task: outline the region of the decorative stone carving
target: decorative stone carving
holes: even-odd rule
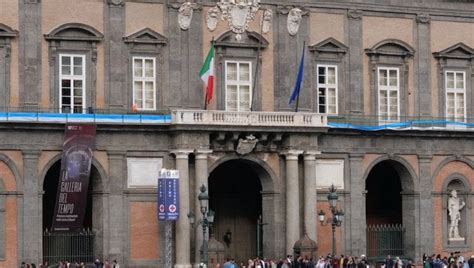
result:
[[[220,16],[220,12],[219,8],[215,7],[213,7],[208,10],[206,18],[207,26],[207,27],[211,32],[215,30],[217,26],[218,21]]]
[[[302,10],[299,8],[295,7],[289,11],[287,21],[287,27],[289,34],[293,36],[297,34],[302,17]]]
[[[460,236],[459,233],[459,223],[461,220],[461,215],[460,211],[464,208],[465,204],[465,202],[460,200],[457,196],[457,192],[456,190],[452,190],[450,194],[451,194],[451,196],[448,200],[448,209],[450,220],[448,235],[450,241],[464,241],[465,239],[466,238]]]
[[[416,21],[419,23],[425,24],[430,23],[431,18],[430,18],[429,14],[421,13],[423,14],[418,14],[416,18]]]
[[[263,14],[261,22],[262,31],[265,35],[266,34],[269,32],[272,18],[273,16],[272,10],[268,9],[266,9]]]
[[[251,135],[247,135],[245,139],[239,139],[239,141],[238,145],[236,149],[236,152],[241,155],[245,155],[253,151],[258,141],[255,136]]]
[[[232,32],[236,33],[236,39],[239,40],[241,39],[241,34],[247,30],[249,22],[254,20],[257,12],[259,8],[259,0],[222,0],[216,4],[220,9],[222,13],[222,19],[227,21],[230,28]]]
[[[189,2],[184,2],[180,7],[178,11],[178,21],[181,29],[184,30],[188,30],[191,24],[191,22],[193,14],[193,10],[197,8],[197,4]]]
[[[350,9],[352,10],[348,10],[347,15],[349,19],[360,20],[362,19],[363,14],[362,10],[354,10]]]
[[[123,5],[123,2],[125,1],[121,0],[109,0],[109,3],[110,5],[119,6]]]

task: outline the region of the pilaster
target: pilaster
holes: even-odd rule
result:
[[[431,104],[432,100],[431,87],[431,61],[433,56],[431,51],[430,20],[430,16],[426,14],[418,14],[416,17],[416,23],[414,23],[414,27],[416,27],[416,34],[417,50],[415,54],[415,75],[417,84],[416,88],[415,115],[422,116],[430,116],[432,113]]]
[[[349,110],[350,114],[359,114],[363,113],[363,77],[362,79],[363,71],[363,24],[362,26],[363,12],[360,10],[348,10],[347,16],[348,30],[347,32],[348,36],[348,47],[350,48],[349,59],[349,87],[348,91],[350,92],[348,101],[350,101]]]
[[[22,230],[23,234],[22,241],[22,247],[23,251],[19,258],[28,263],[32,262],[37,263],[42,259],[42,231],[40,226],[42,226],[42,218],[39,213],[41,210],[41,205],[39,192],[38,173],[37,174],[38,160],[40,155],[40,151],[34,150],[26,150],[22,152],[23,156],[23,170],[24,178],[23,203]]]
[[[124,182],[124,178],[126,178],[126,174],[125,170],[126,164],[126,151],[108,151],[109,171],[109,181],[110,193],[108,197],[109,207],[108,206],[109,222],[109,251],[104,255],[108,255],[108,258],[112,260],[115,259],[123,263],[123,253],[125,249],[124,245],[126,244],[125,227],[123,216],[123,211],[125,210],[123,190]]]
[[[294,243],[300,239],[300,208],[299,185],[298,162],[299,155],[304,152],[301,150],[289,150],[284,153],[286,160],[286,252],[293,252],[293,247]]]
[[[176,223],[176,251],[176,259],[175,268],[191,268],[190,249],[190,234],[191,226],[187,216],[190,211],[189,188],[189,154],[193,152],[192,150],[182,149],[170,152],[175,155],[176,163],[176,169],[179,170],[179,206],[180,216]]]
[[[351,242],[350,247],[352,250],[349,254],[356,255],[366,254],[366,223],[365,190],[365,183],[362,177],[362,166],[363,154],[351,154],[349,159],[350,171],[350,211],[350,215],[347,215],[346,219],[349,219],[350,223],[350,236]]]
[[[19,86],[20,106],[30,109],[34,109],[38,107],[39,98],[41,90],[41,39],[43,36],[39,33],[42,33],[41,25],[41,1],[37,0],[19,0],[19,33],[19,63]]]
[[[415,251],[416,256],[415,257],[419,259],[421,258],[420,254],[433,251],[433,232],[434,234],[433,225],[434,219],[431,192],[433,188],[432,185],[431,169],[432,157],[431,155],[418,155],[420,183],[418,184],[421,186],[419,190],[420,194],[419,208],[417,209],[420,211],[419,222],[419,228],[417,234],[420,236],[417,240],[420,246],[420,249]]]

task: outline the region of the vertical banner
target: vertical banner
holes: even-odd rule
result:
[[[96,132],[96,126],[91,124],[66,124],[61,163],[60,175],[52,224],[52,231],[79,231],[83,226],[83,220],[87,203],[87,194],[89,182],[92,157]]]
[[[171,170],[163,169],[159,172],[158,185],[158,219],[161,221],[176,221],[179,217],[179,170]]]

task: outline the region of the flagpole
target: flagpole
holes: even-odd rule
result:
[[[263,23],[261,23],[260,28],[260,33],[257,52],[255,71],[253,84],[252,89],[252,97],[250,105],[250,111],[253,111],[254,95],[255,95],[257,78],[259,65],[260,59],[261,41],[262,36],[263,32]],[[262,14],[262,18],[261,22],[262,22],[264,14]]]
[[[296,100],[295,112],[298,112],[299,102],[299,98],[300,94],[298,94]],[[305,39],[303,42],[303,52],[304,54],[305,46]],[[303,83],[303,79],[301,82]],[[303,63],[304,65],[304,62]],[[301,86],[300,87],[301,89]]]

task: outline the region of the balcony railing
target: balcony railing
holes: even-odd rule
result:
[[[218,111],[196,110],[176,110],[172,112],[172,124],[187,125],[218,125],[241,126],[264,126],[287,127],[327,127],[327,117],[324,115],[312,113],[277,112],[238,112]]]

